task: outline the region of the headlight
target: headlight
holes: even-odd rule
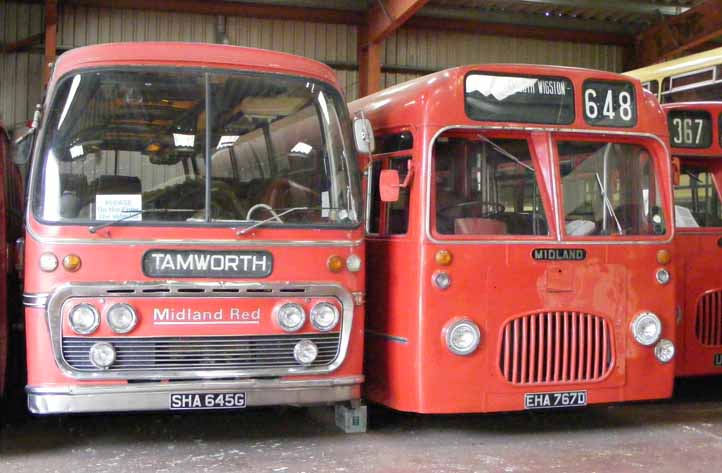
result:
[[[114,347],[109,342],[100,342],[94,344],[90,349],[89,356],[91,363],[96,367],[100,369],[107,369],[115,362],[116,354]]]
[[[299,304],[293,303],[285,303],[276,309],[276,319],[279,326],[285,331],[292,332],[299,330],[305,322],[306,316],[304,309]]]
[[[347,269],[351,272],[356,272],[360,271],[362,262],[361,259],[358,255],[351,255],[347,257],[346,261],[346,265]]]
[[[468,355],[474,352],[478,347],[480,343],[480,330],[475,323],[468,319],[462,319],[454,322],[445,328],[445,338],[448,349],[453,353],[459,355]]]
[[[451,279],[448,273],[442,271],[438,271],[432,274],[432,281],[434,285],[439,289],[444,290],[448,288],[451,283]]]
[[[664,285],[668,284],[671,278],[670,272],[663,268],[662,269],[658,269],[655,275],[656,279],[659,284]]]
[[[661,335],[661,321],[656,314],[649,312],[641,312],[633,321],[631,327],[633,336],[638,343],[645,346],[650,346],[657,342],[657,341]]]
[[[125,334],[131,331],[136,327],[138,320],[136,313],[132,306],[123,303],[113,305],[108,311],[106,315],[107,323],[114,332],[120,334]]]
[[[74,332],[80,335],[88,335],[96,331],[100,323],[100,317],[96,308],[89,304],[79,304],[72,308],[69,314],[69,324]]]
[[[654,351],[655,357],[662,363],[668,363],[674,358],[675,354],[675,347],[672,341],[666,339],[662,339],[656,344]]]
[[[328,331],[334,328],[337,324],[339,320],[339,310],[333,304],[326,302],[319,302],[311,309],[310,316],[312,325],[319,331]]]
[[[40,256],[39,261],[39,265],[42,271],[51,272],[55,270],[58,266],[58,260],[56,256],[52,253],[44,253]]]
[[[297,362],[305,366],[309,365],[315,361],[317,357],[318,353],[318,348],[316,344],[310,340],[302,340],[297,343],[294,348],[294,357]]]

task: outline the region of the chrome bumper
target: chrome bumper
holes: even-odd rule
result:
[[[208,381],[186,382],[127,384],[119,385],[27,387],[28,407],[31,412],[37,414],[53,414],[169,410],[170,393],[224,393],[245,392],[247,406],[288,405],[307,405],[333,403],[360,399],[360,388],[364,376],[348,377],[316,380],[294,381],[278,380]]]

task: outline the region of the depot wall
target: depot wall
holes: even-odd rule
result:
[[[383,43],[382,64],[391,71],[383,73],[382,86],[390,86],[432,71],[462,64],[492,62],[540,63],[587,67],[613,71],[622,71],[622,48],[614,46],[559,42],[410,29],[402,29]],[[58,28],[58,49],[64,50],[85,45],[108,42],[165,40],[178,41],[213,42],[216,38],[217,18],[213,16],[82,7],[61,4]],[[334,67],[348,99],[356,98],[358,80],[356,50],[357,46],[357,28],[353,26],[290,21],[229,17],[226,21],[226,35],[230,44],[278,50],[314,58]],[[0,119],[10,127],[18,126],[30,118],[35,105],[41,100],[44,53],[39,46],[29,51],[9,54],[0,53]],[[0,42],[6,44],[44,31],[43,5],[0,1]]]

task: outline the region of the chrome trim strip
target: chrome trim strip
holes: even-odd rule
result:
[[[388,334],[369,330],[365,330],[365,334],[371,336],[385,339],[394,342],[404,344],[408,344],[408,339],[403,337]]]
[[[431,243],[443,245],[537,245],[541,244],[550,245],[588,245],[592,246],[605,245],[651,245],[670,244],[674,238],[675,230],[672,212],[671,221],[666,222],[669,230],[669,238],[664,240],[588,241],[583,240],[551,239],[547,236],[540,236],[533,240],[438,240],[432,236],[430,225],[432,183],[431,178],[431,163],[433,146],[437,138],[443,133],[449,130],[467,130],[478,131],[489,130],[561,133],[596,135],[611,135],[639,137],[656,140],[666,152],[668,158],[666,162],[671,163],[670,150],[666,143],[654,134],[613,130],[584,130],[573,128],[555,128],[512,126],[483,126],[451,125],[440,128],[431,138],[423,158],[423,164],[427,166],[424,184],[428,190],[425,200],[424,237]],[[668,182],[668,195],[672,196],[671,182]]]
[[[109,238],[105,239],[46,237],[37,234],[32,227],[32,223],[26,226],[27,235],[37,242],[44,244],[72,244],[95,245],[120,245],[124,246],[131,245],[142,245],[195,246],[226,247],[357,247],[363,243],[364,239],[352,240],[264,240],[244,239],[222,240],[188,240],[156,239],[138,240]],[[30,218],[29,214],[26,218]]]
[[[30,293],[23,293],[23,306],[31,308],[46,308],[49,296],[49,294],[45,293],[40,293],[36,294]]]
[[[261,379],[208,382],[208,381],[84,386],[54,386],[50,387],[34,386],[25,387],[28,394],[28,409],[35,414],[51,414],[93,412],[111,412],[165,410],[169,410],[169,394],[176,393],[205,394],[210,393],[246,392],[246,406],[279,405],[305,405],[329,403],[360,399],[360,386],[364,379],[362,375],[318,380],[291,381],[275,379]]]
[[[68,283],[57,288],[50,296],[46,311],[46,321],[48,325],[53,353],[58,367],[65,376],[81,380],[143,380],[206,379],[250,377],[273,377],[295,375],[308,375],[327,374],[337,369],[344,361],[348,352],[354,312],[354,304],[351,294],[338,284],[313,282],[281,283],[194,282],[184,283],[168,281],[163,283],[126,282],[121,284],[112,282],[94,283]],[[181,297],[191,298],[208,297],[229,298],[227,297],[266,298],[301,297],[335,297],[341,302],[343,310],[341,333],[337,358],[329,366],[306,368],[301,366],[292,368],[264,368],[240,370],[206,370],[188,369],[169,371],[158,371],[124,370],[91,372],[75,370],[65,360],[62,353],[62,323],[61,316],[63,304],[70,298],[83,297],[129,298],[148,297],[156,298]],[[182,292],[178,291],[189,288],[202,292]],[[291,292],[295,289],[303,289],[303,292]],[[107,292],[120,289],[121,293]],[[213,292],[217,289],[225,292]],[[235,289],[239,292],[227,292]],[[269,292],[256,292],[262,290]]]

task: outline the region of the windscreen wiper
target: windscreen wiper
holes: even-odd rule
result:
[[[478,137],[483,141],[491,146],[495,150],[504,156],[510,159],[518,164],[523,167],[535,173],[535,169],[531,166],[523,162],[518,158],[482,134],[478,134]]]
[[[272,216],[263,220],[257,221],[253,224],[247,227],[242,228],[236,232],[237,237],[245,234],[256,228],[260,227],[274,220],[280,223],[284,222],[279,218],[288,214],[299,211],[323,211],[342,210],[349,211],[345,208],[329,207],[294,207],[286,209],[280,213],[276,213],[274,209],[265,207],[272,215]]]
[[[602,183],[598,173],[595,173],[595,176],[600,189],[600,193],[602,197],[604,206],[605,206],[609,213],[613,218],[616,224],[619,235],[623,235],[623,230],[614,210],[612,205],[607,195],[607,192],[605,188]]]
[[[181,213],[190,213],[205,210],[203,209],[169,209],[161,208],[159,209],[129,210],[124,210],[121,212],[129,214],[118,219],[106,222],[105,223],[88,227],[88,231],[93,234],[99,230],[127,220],[139,215],[150,213],[160,214]]]

